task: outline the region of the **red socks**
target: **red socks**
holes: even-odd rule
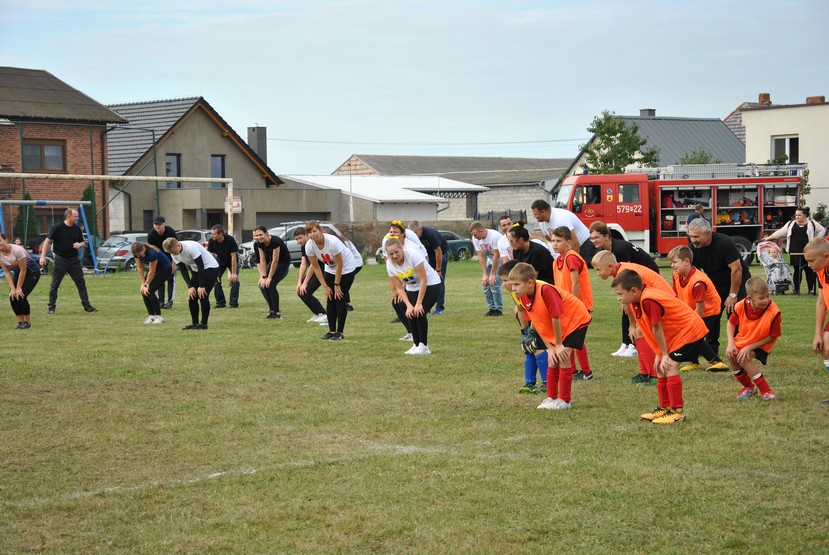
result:
[[[571,403],[571,390],[573,378],[573,368],[548,367],[547,374],[547,396],[554,399],[558,398],[568,403]]]
[[[670,407],[675,410],[682,409],[684,405],[684,401],[682,393],[682,378],[678,375],[674,375],[666,378]]]

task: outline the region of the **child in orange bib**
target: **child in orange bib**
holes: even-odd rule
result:
[[[518,263],[509,274],[509,280],[515,294],[519,296],[527,316],[531,320],[536,331],[548,346],[547,397],[538,408],[543,409],[569,409],[571,405],[571,389],[574,370],[570,364],[571,351],[582,347],[591,317],[584,305],[579,299],[563,289],[536,279],[536,272],[530,264]]]
[[[701,349],[711,349],[704,340],[707,328],[698,314],[671,294],[651,286],[645,286],[639,274],[630,270],[622,270],[611,284],[619,301],[628,308],[645,340],[655,353],[653,365],[657,375],[658,407],[649,413],[642,414],[641,418],[657,424],[673,424],[685,421],[682,382],[678,368],[680,362],[694,360],[699,356]]]
[[[769,352],[781,334],[781,313],[776,304],[771,301],[769,288],[766,281],[758,277],[752,277],[746,283],[746,297],[736,303],[727,323],[728,344],[726,350],[726,354],[735,377],[743,387],[737,394],[738,400],[745,400],[755,395],[759,391],[764,401],[776,400],[776,395],[771,389],[762,373],[753,361],[755,358],[766,366]]]

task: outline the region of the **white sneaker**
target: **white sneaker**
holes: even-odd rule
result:
[[[407,333],[407,334],[400,338],[399,341],[413,341],[413,337],[411,333]]]
[[[159,315],[152,317],[155,319],[150,323],[153,324],[163,324],[165,321],[163,317]]]
[[[322,313],[316,315],[310,320],[309,321],[321,324],[327,324],[328,320],[327,315]]]
[[[555,408],[557,401],[558,400],[547,397],[541,404],[536,407],[539,409],[551,409]]]
[[[554,410],[563,410],[570,409],[571,407],[571,403],[566,402],[561,399],[556,399],[555,402],[555,406],[551,407]]]
[[[428,346],[425,344],[421,343],[418,348],[418,350],[411,354],[420,355],[431,355],[432,353]]]
[[[417,354],[416,351],[420,350],[420,345],[418,344],[414,344],[404,353],[408,355]]]
[[[638,352],[634,344],[630,344],[627,348],[624,353],[623,353],[618,356],[625,357],[636,357],[638,356]]]
[[[314,314],[316,315],[312,315],[306,322],[307,323],[317,323],[317,317],[318,315]]]
[[[152,324],[154,320],[154,316],[150,315],[145,319],[143,323],[146,324]]]
[[[621,345],[618,350],[612,353],[611,352],[611,356],[622,356],[622,355],[627,349],[627,345],[623,343]]]

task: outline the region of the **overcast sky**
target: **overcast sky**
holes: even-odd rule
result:
[[[829,95],[829,0],[686,1],[384,0],[130,0],[0,0],[0,65],[45,70],[104,104],[203,96],[243,138],[253,123],[268,127],[268,163],[278,174],[329,174],[352,153],[560,158],[574,156],[588,136],[586,126],[605,109],[624,115],[637,115],[640,108],[656,108],[657,115],[723,119],[738,105],[768,91],[774,103],[802,103],[808,95]]]

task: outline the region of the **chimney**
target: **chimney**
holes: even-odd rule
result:
[[[762,104],[770,105],[771,103],[771,98],[770,93],[760,93],[759,95],[758,102]]]
[[[267,164],[267,138],[266,127],[261,127],[255,124],[247,129],[248,132],[247,139],[248,144],[255,153]]]
[[[811,96],[806,98],[806,104],[824,104],[825,102],[825,96]]]
[[[651,108],[646,108],[648,109],[640,109],[640,117],[655,117],[656,113],[656,110]]]

